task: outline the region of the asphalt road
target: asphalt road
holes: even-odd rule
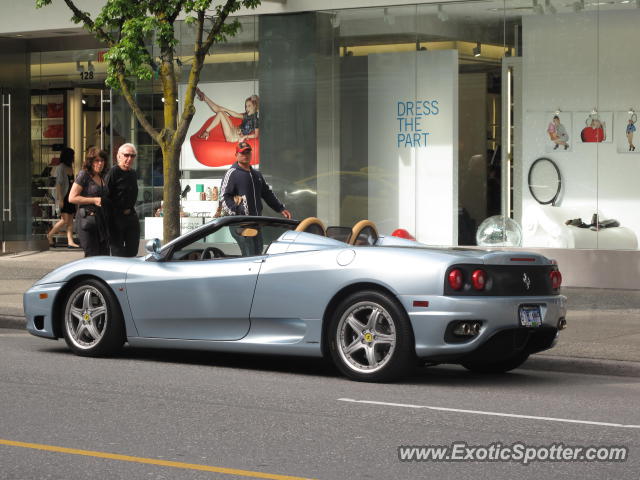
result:
[[[63,341],[40,340],[20,330],[1,329],[0,334],[0,479],[227,479],[244,478],[391,479],[445,478],[502,479],[568,479],[637,478],[640,470],[640,377],[620,375],[619,370],[601,367],[598,375],[553,371],[553,357],[503,376],[478,376],[457,367],[426,367],[401,383],[381,385],[357,383],[342,378],[333,368],[318,360],[134,349],[126,348],[117,357],[94,359],[71,355]],[[626,462],[536,462],[526,465],[516,462],[399,462],[398,445],[448,445],[455,442],[487,447],[496,441],[505,446],[520,442],[528,446],[621,446],[629,448]]]

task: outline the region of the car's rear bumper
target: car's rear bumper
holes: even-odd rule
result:
[[[532,353],[550,348],[557,342],[559,320],[566,317],[566,297],[561,295],[533,297],[467,297],[415,296],[399,297],[410,317],[415,339],[416,353],[419,358],[436,362],[476,359],[487,360],[505,358],[516,353],[524,351]],[[478,335],[468,339],[457,339],[453,341],[444,335],[450,322],[473,320],[480,321],[482,325]],[[538,327],[520,327],[519,306],[526,305],[539,305],[542,318],[542,325]],[[413,307],[415,301],[428,301],[428,307]]]

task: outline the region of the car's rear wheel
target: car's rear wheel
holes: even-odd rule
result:
[[[63,332],[66,343],[74,353],[84,356],[98,356],[110,354],[118,350],[123,344],[125,340],[125,334],[122,314],[115,296],[102,282],[92,279],[87,279],[75,285],[66,298],[63,321]]]
[[[504,373],[519,367],[528,359],[529,354],[525,353],[519,353],[504,360],[493,362],[482,362],[478,361],[470,362],[463,362],[462,365],[469,370],[478,373]]]
[[[390,381],[407,374],[414,363],[415,351],[412,329],[403,309],[395,300],[380,292],[374,291],[362,291],[351,294],[342,301],[335,310],[329,325],[329,347],[333,361],[344,375],[357,381]]]

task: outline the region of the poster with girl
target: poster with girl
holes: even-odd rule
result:
[[[576,126],[576,134],[582,143],[612,143],[613,135],[613,112],[602,112],[593,111],[589,112],[574,112],[574,123]]]
[[[569,113],[556,111],[556,112],[546,112],[547,123],[545,135],[546,139],[545,150],[547,153],[552,152],[567,152],[571,151],[572,142],[569,136],[569,132],[571,131],[571,117]]]
[[[639,133],[637,129],[640,126],[637,122],[638,116],[632,108],[628,111],[620,112],[615,112],[616,138],[617,153],[640,153],[640,148],[638,148]]]
[[[258,81],[246,81],[244,82],[233,82],[199,83],[194,100],[195,113],[189,128],[186,139],[182,147],[180,169],[188,170],[226,169],[235,162],[235,148],[238,142],[246,140],[252,147],[252,165],[258,165],[260,160],[260,127]],[[185,85],[180,85],[180,98],[184,98]]]

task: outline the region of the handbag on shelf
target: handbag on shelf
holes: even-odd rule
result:
[[[52,118],[60,118],[64,116],[64,107],[62,103],[48,103],[46,107],[47,107],[47,117]]]
[[[39,104],[36,104],[32,105],[33,116],[35,117],[42,118],[46,118],[48,115],[48,109],[47,105]]]
[[[60,138],[64,137],[64,124],[55,124],[53,125],[49,125],[43,132],[43,138]]]

